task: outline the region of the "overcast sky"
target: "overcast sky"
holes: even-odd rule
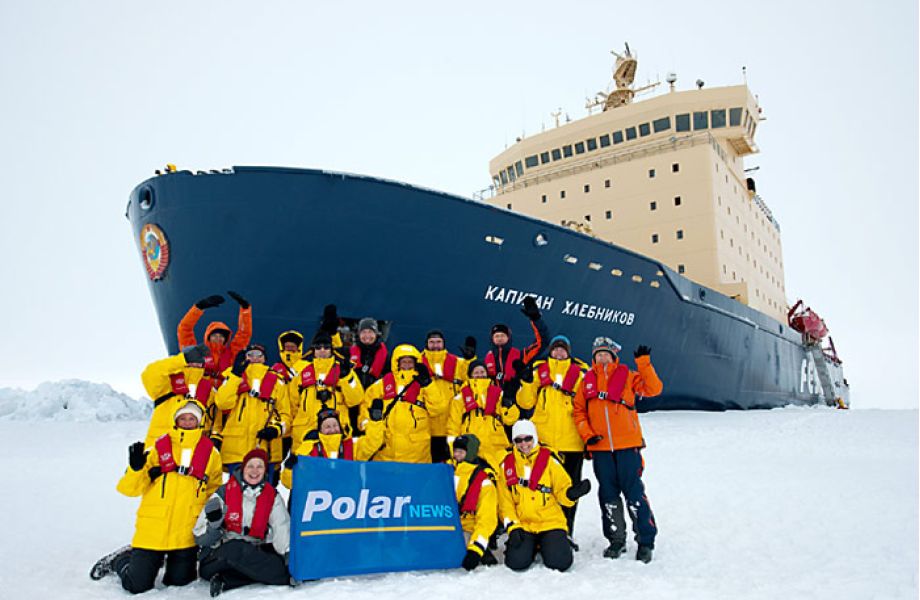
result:
[[[0,387],[33,387],[43,381],[72,378],[106,382],[133,395],[141,395],[139,371],[165,351],[147,289],[146,277],[124,210],[130,189],[168,161],[193,170],[255,164],[334,169],[391,178],[467,196],[489,184],[488,161],[518,135],[537,133],[558,106],[575,118],[585,116],[584,99],[609,85],[614,50],[627,41],[639,59],[638,84],[676,71],[680,90],[701,78],[710,86],[740,84],[742,65],[767,117],[756,133],[761,154],[748,158],[747,166],[759,166],[758,189],[781,224],[788,300],[803,297],[825,318],[841,354],[856,407],[916,407],[918,399],[918,19],[916,0],[876,2],[464,2],[448,6],[434,2],[275,2],[0,2],[0,308],[5,330],[0,341]]]

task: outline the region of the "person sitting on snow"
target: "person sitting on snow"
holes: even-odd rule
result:
[[[479,440],[474,434],[463,434],[453,440],[453,459],[447,462],[454,467],[456,493],[462,526],[467,544],[467,551],[461,566],[468,571],[475,569],[480,563],[489,566],[497,564],[497,560],[489,548],[489,538],[496,529],[498,518],[498,507],[494,472],[487,462],[478,456]]]

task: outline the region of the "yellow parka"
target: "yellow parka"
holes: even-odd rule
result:
[[[394,398],[385,400],[384,386],[387,379],[386,375],[367,389],[361,409],[360,423],[362,428],[366,430],[371,404],[376,399],[383,399],[384,423],[384,445],[372,460],[393,462],[424,463],[431,463],[430,439],[431,435],[430,420],[446,412],[448,400],[439,393],[433,382],[420,390],[416,404]],[[420,353],[411,346],[401,345],[393,350],[391,365],[396,394],[402,394],[408,385],[418,386],[413,382],[417,374],[416,370],[398,370],[399,358],[410,356],[417,359]]]
[[[462,391],[449,401],[448,440],[451,445],[454,438],[464,434],[474,434],[480,442],[478,454],[497,470],[500,462],[508,452],[510,445],[504,426],[509,426],[518,420],[520,411],[517,406],[506,408],[501,405],[502,395],[499,395],[494,414],[489,416],[485,412],[488,392],[491,380],[487,378],[475,378],[467,381],[464,387],[469,388],[479,407],[468,412]]]
[[[488,545],[489,538],[496,529],[498,521],[498,497],[495,472],[488,466],[485,470],[488,476],[482,483],[475,512],[460,513],[461,525],[464,531],[470,534],[469,543],[467,549],[472,550],[482,556]],[[458,507],[463,499],[472,480],[477,465],[465,461],[458,463],[452,458],[449,462],[454,468],[454,477]]]
[[[297,447],[304,439],[305,434],[317,428],[317,413],[324,408],[333,408],[339,415],[340,422],[348,423],[348,407],[360,405],[365,391],[353,369],[344,378],[340,377],[334,386],[328,387],[323,382],[336,362],[334,357],[298,361],[294,367],[295,374],[288,386],[288,391],[291,402],[293,437],[293,447]],[[303,370],[311,365],[314,369],[316,384],[305,388],[302,385],[303,381],[302,376]],[[327,391],[330,397],[324,401],[320,400],[319,395],[324,395]]]
[[[170,431],[174,426],[173,416],[175,411],[196,395],[197,388],[204,375],[204,369],[199,367],[191,367],[187,365],[184,355],[180,353],[151,363],[142,371],[141,379],[149,398],[154,401],[154,408],[144,443],[146,448],[150,448],[158,437]],[[212,386],[210,393],[198,400],[205,407],[204,426],[207,435],[219,431],[222,420],[215,404],[216,394],[216,387]],[[178,394],[174,392],[173,380],[180,375],[184,377],[185,384],[189,390],[186,394]]]
[[[581,452],[584,448],[584,443],[578,432],[573,415],[573,411],[575,394],[569,395],[551,385],[542,386],[538,372],[541,364],[546,363],[549,368],[549,375],[552,382],[561,386],[570,367],[573,363],[573,359],[558,360],[551,358],[545,361],[537,361],[533,367],[533,381],[523,383],[517,395],[518,405],[523,409],[535,409],[531,419],[537,429],[540,442],[559,452]],[[578,376],[572,391],[576,393],[580,388],[586,366],[576,359],[575,364],[583,370]]]
[[[217,393],[216,402],[219,409],[230,411],[225,420],[221,456],[224,464],[240,463],[247,452],[259,446],[268,452],[270,461],[277,464],[282,458],[282,436],[291,428],[291,416],[287,390],[283,380],[279,376],[268,398],[263,398],[266,392],[263,386],[270,369],[264,364],[250,364],[244,373],[245,378],[252,390],[248,391],[238,392],[243,379],[228,371],[226,380]],[[269,441],[256,438],[258,432],[266,427],[277,428],[279,434],[276,438]],[[260,393],[256,394],[257,385]],[[276,377],[276,373],[269,376]]]
[[[445,350],[438,351],[424,350],[421,354],[428,364],[432,375],[434,385],[442,396],[449,399],[457,395],[467,379],[468,360],[452,355],[456,360],[456,365],[452,378],[446,378],[445,362],[449,353]],[[449,435],[448,430],[448,410],[444,413],[431,419],[431,436],[441,437]]]
[[[160,475],[152,481],[147,471],[152,467],[160,465],[159,457],[155,449],[148,451],[146,465],[139,471],[134,471],[129,467],[117,485],[118,491],[127,496],[142,496],[141,503],[137,513],[135,532],[131,545],[137,548],[166,551],[195,547],[192,531],[197,517],[207,500],[222,483],[222,462],[216,449],[212,449],[206,468],[207,478],[206,482],[189,475],[183,475],[176,471]],[[172,427],[168,434],[172,443],[172,452],[178,466],[190,466],[193,452],[203,433],[202,429],[185,430]]]
[[[368,461],[379,450],[383,441],[383,426],[382,422],[369,421],[366,427],[364,436],[352,438],[353,450],[353,460],[360,461]],[[315,430],[306,434],[306,438],[294,452],[295,456],[310,456],[317,444],[321,444],[326,457],[332,459],[343,459],[337,454],[343,439],[343,434],[319,434]],[[292,469],[286,468],[281,472],[281,484],[292,490]],[[284,465],[287,467],[287,460]]]
[[[573,501],[568,499],[566,493],[571,486],[571,480],[557,457],[552,455],[538,483],[539,487],[535,491],[521,485],[516,485],[509,489],[507,482],[508,478],[504,469],[499,469],[499,508],[505,527],[509,532],[522,527],[526,532],[537,533],[555,529],[567,530],[567,521],[561,507],[574,505]],[[525,480],[529,478],[541,446],[535,446],[530,454],[525,456],[515,447],[510,454],[514,455],[517,476]]]

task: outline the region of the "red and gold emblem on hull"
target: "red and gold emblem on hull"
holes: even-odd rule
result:
[[[166,270],[169,263],[169,245],[165,235],[161,229],[155,224],[145,224],[141,230],[140,235],[140,243],[144,264],[150,279],[154,281],[162,278]]]

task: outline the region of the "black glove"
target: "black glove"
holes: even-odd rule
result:
[[[603,436],[599,435],[595,435],[590,438],[586,441],[586,445],[590,446],[598,443],[603,440]]]
[[[475,338],[471,336],[467,336],[464,341],[463,345],[459,346],[459,350],[463,359],[469,360],[472,359],[476,356],[477,343]]]
[[[274,426],[269,426],[262,429],[258,432],[256,437],[259,439],[268,441],[276,439],[279,435],[279,431],[278,427]]]
[[[223,512],[220,500],[216,497],[212,497],[207,502],[205,508],[205,514],[208,521],[212,523],[218,523],[223,517]]]
[[[516,377],[514,377],[502,383],[502,390],[503,394],[502,405],[506,407],[511,407],[514,403],[517,393],[521,386],[520,380]]]
[[[643,345],[637,347],[634,353],[634,357],[637,358],[641,356],[649,356],[651,351],[650,347]]]
[[[333,304],[329,304],[324,307],[320,328],[320,330],[330,335],[330,337],[336,333],[339,325],[339,318],[337,314],[337,307]]]
[[[379,398],[373,400],[370,407],[369,414],[371,420],[376,421],[381,421],[383,418],[383,400]]]
[[[521,527],[510,532],[508,536],[508,546],[515,547],[519,546],[523,543],[525,536],[525,532]]]
[[[432,383],[432,377],[430,372],[427,366],[420,362],[416,366],[416,370],[417,374],[415,379],[421,387],[425,387]]]
[[[249,363],[246,354],[246,350],[244,349],[239,351],[234,359],[232,369],[232,373],[238,377],[241,377],[246,369]]]
[[[470,571],[476,568],[480,563],[481,558],[480,554],[472,550],[467,550],[466,554],[462,562],[462,566],[465,570]]]
[[[566,495],[569,500],[574,501],[590,492],[591,487],[590,480],[585,479],[576,484],[574,484],[567,490]]]
[[[196,302],[195,305],[198,309],[203,310],[221,305],[226,300],[220,295],[211,295]]]
[[[144,449],[144,443],[139,441],[129,445],[129,466],[134,471],[140,471],[146,463],[147,453]]]
[[[227,294],[239,304],[242,309],[246,309],[250,308],[250,303],[243,297],[239,294],[233,291],[228,291]]]
[[[298,461],[297,455],[292,452],[284,461],[284,465],[288,470],[292,470],[296,465]]]
[[[152,467],[148,471],[148,475],[151,481],[155,481],[162,473],[161,467],[157,465]]]
[[[352,364],[348,355],[346,353],[343,359],[339,362],[340,372],[340,378],[343,379],[351,373],[352,369]]]
[[[183,349],[182,352],[185,358],[187,364],[199,364],[203,363],[205,358],[210,355],[210,349],[204,344],[199,344],[195,346],[190,346]]]
[[[490,566],[497,565],[498,561],[490,549],[486,549],[483,554],[481,560],[481,564],[486,566]]]
[[[541,313],[537,305],[536,301],[533,296],[528,296],[523,301],[523,309],[520,311],[532,321],[538,321],[541,317]]]
[[[511,363],[516,375],[521,381],[529,383],[533,382],[533,369],[528,367],[522,360],[517,359]]]

